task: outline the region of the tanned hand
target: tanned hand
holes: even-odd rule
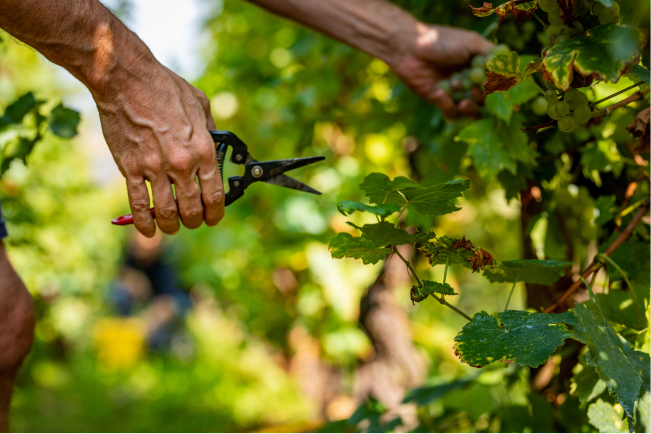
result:
[[[150,199],[145,181],[150,181],[158,228],[171,235],[180,229],[179,219],[188,228],[196,228],[204,221],[209,225],[216,225],[224,215],[223,187],[216,163],[216,150],[208,130],[216,128],[210,112],[210,103],[205,95],[158,62],[144,43],[97,0],[1,0],[0,5],[0,26],[15,37],[33,47],[53,62],[64,67],[88,87],[98,107],[104,136],[118,166],[126,180],[129,200],[136,229],[149,238],[155,234],[156,226],[149,211]],[[172,183],[175,189],[178,208],[173,194]]]

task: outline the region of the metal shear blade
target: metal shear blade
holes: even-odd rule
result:
[[[322,193],[305,184],[295,179],[284,174],[285,172],[324,160],[326,157],[318,156],[316,157],[309,157],[263,162],[258,162],[259,165],[267,166],[268,170],[268,179],[265,175],[261,180],[270,184],[292,189],[319,195]]]

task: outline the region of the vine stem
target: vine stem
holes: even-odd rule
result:
[[[395,221],[394,227],[398,227],[400,220],[401,217],[406,209],[407,206],[409,202],[406,202],[401,209],[399,214],[396,220]]]
[[[423,288],[423,284],[412,267],[409,261],[406,260],[400,253],[397,248],[394,247],[394,251],[398,256],[405,264],[411,272],[412,274],[415,278],[418,284],[419,288]]]
[[[644,81],[640,81],[640,82],[621,90],[606,97],[602,99],[591,104],[590,103],[590,107],[593,107],[601,103],[621,94],[637,87],[645,83]]]
[[[533,15],[543,26],[546,29],[548,29],[548,27],[542,19],[538,17],[538,16],[534,11]]]
[[[622,243],[628,239],[639,222],[649,209],[649,199],[648,197],[625,229],[608,247],[603,253],[604,256],[610,256]],[[581,287],[582,281],[579,279],[570,286],[558,300],[546,308],[543,312],[548,313],[555,311],[567,298]],[[602,263],[595,259],[581,275],[584,279],[590,276],[594,272],[601,268]]]
[[[465,318],[469,321],[472,321],[472,318],[461,310],[450,304],[446,301],[438,297],[434,294],[431,294],[438,302],[444,305],[445,305],[457,313]]]
[[[439,298],[434,294],[430,295],[440,303],[448,307],[452,310],[465,318],[469,321],[472,321],[472,318],[464,312],[449,303],[443,299]],[[394,246],[394,251],[398,256],[405,264],[411,272],[418,282],[419,288],[423,287],[422,280],[421,282],[411,265],[399,252]]]
[[[508,310],[508,307],[513,293],[516,285],[517,284],[517,280],[516,278],[516,282],[514,282],[509,295],[505,306],[504,311]]]
[[[535,86],[543,95],[545,95],[545,91],[533,80],[528,77],[530,76],[525,77],[525,79]]]
[[[443,282],[441,283],[445,284],[446,282],[447,273],[449,265],[450,253],[448,252],[447,254],[445,267],[444,272]],[[441,299],[445,301],[445,295],[443,294],[441,294]]]

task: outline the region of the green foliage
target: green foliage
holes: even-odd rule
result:
[[[600,399],[588,407],[588,415],[590,423],[597,428],[598,428],[600,433],[624,433],[629,432],[626,421],[622,421],[622,412],[615,409],[612,404],[603,401]]]
[[[483,311],[477,313],[455,338],[455,349],[462,362],[479,367],[484,366],[497,362],[511,362],[536,367],[545,362],[551,353],[567,339],[573,336],[564,324],[576,324],[577,320],[573,312],[569,311],[562,314],[544,314],[510,310],[505,312],[489,314]]]
[[[623,73],[640,55],[638,50],[641,40],[641,33],[635,28],[615,23],[611,23],[595,27],[587,31],[586,36],[579,36],[552,47],[544,58],[543,65],[544,72],[553,82],[556,86],[564,90],[569,89],[575,70],[582,75],[593,75],[599,79],[616,82]]]
[[[523,282],[544,285],[551,285],[564,275],[566,269],[573,265],[571,262],[550,260],[517,260],[513,261],[504,261],[500,264],[500,268],[504,273],[484,272],[490,282]]]
[[[372,203],[397,205],[403,209],[410,208],[423,215],[432,216],[439,216],[459,210],[454,204],[455,199],[462,196],[462,192],[468,189],[470,184],[470,180],[458,180],[430,186],[419,186],[408,178],[400,177],[392,180],[385,175],[378,173],[372,173],[366,177],[360,187]]]
[[[362,259],[365,264],[371,263],[374,264],[383,259],[388,254],[393,251],[386,246],[395,246],[412,242],[412,237],[404,230],[396,228],[392,224],[385,222],[379,222],[381,223],[364,225],[361,229],[362,235],[359,237],[354,237],[347,233],[341,233],[331,240],[329,247],[333,258],[341,258],[346,257],[358,259]]]
[[[381,217],[387,217],[396,212],[400,212],[400,206],[389,204],[382,204],[374,206],[370,206],[356,201],[340,201],[337,206],[339,212],[346,216],[358,211],[368,212]]]
[[[412,286],[410,295],[412,302],[420,302],[426,299],[430,295],[434,293],[445,295],[458,295],[450,285],[446,283],[441,283],[427,280],[423,280],[422,283],[423,284],[422,288],[416,285]]]
[[[595,368],[601,380],[605,382],[610,393],[624,409],[629,417],[633,417],[635,405],[642,382],[640,375],[634,367],[625,352],[624,345],[619,338],[616,333],[603,316],[597,300],[592,290],[588,288],[591,301],[577,304],[574,310],[581,323],[575,327],[575,337],[587,344],[588,350],[587,363]]]
[[[80,113],[65,107],[61,103],[51,111],[48,121],[49,123],[49,127],[53,133],[62,138],[71,138],[77,135],[77,128],[80,121]]]

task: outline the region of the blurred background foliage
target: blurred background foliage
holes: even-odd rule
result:
[[[10,257],[35,298],[38,321],[34,348],[21,372],[11,411],[13,431],[174,431],[313,430],[328,422],[346,420],[325,429],[354,430],[356,421],[369,431],[376,430],[381,404],[370,402],[360,407],[353,390],[355,368],[373,357],[373,345],[359,326],[360,300],[382,268],[363,266],[360,261],[331,259],[326,245],[334,233],[349,229],[336,207],[338,200],[361,200],[357,186],[370,171],[408,176],[427,184],[468,176],[473,181],[459,212],[434,221],[415,221],[440,235],[465,236],[502,260],[522,257],[519,199],[508,201],[498,182],[483,179],[471,170],[464,143],[454,141],[457,132],[470,121],[446,124],[439,111],[417,98],[394,77],[383,62],[240,1],[213,2],[204,23],[209,42],[204,47],[205,72],[193,83],[209,95],[218,128],[235,132],[260,160],[324,154],[326,161],[303,170],[297,177],[324,193],[318,197],[258,184],[233,206],[217,228],[184,229],[153,247],[124,228],[109,225],[112,218],[129,211],[123,181],[95,185],[90,172],[82,118],[81,138],[69,142],[48,133],[29,158],[27,166],[15,161],[0,183],[0,197],[11,236],[6,241]],[[428,389],[407,395],[424,426],[447,431],[591,431],[574,398],[564,396],[565,406],[554,406],[533,390],[528,370],[519,367],[475,369],[459,363],[452,348],[453,337],[464,324],[463,319],[431,302],[411,306],[408,282],[395,290],[396,304],[408,313],[414,344],[426,367]],[[171,314],[178,322],[163,346],[154,346],[150,338],[166,308],[142,299],[126,314],[119,315],[115,300],[116,288],[141,280],[147,272],[127,265],[137,247],[157,250],[156,264],[177,276],[177,289],[189,294],[192,306],[187,312]],[[0,108],[32,89],[51,109],[69,91],[34,51],[4,36],[0,61]],[[459,306],[468,312],[500,310],[511,286],[490,283],[465,268],[453,266],[447,280],[460,292]],[[399,3],[424,21],[490,32],[493,20],[472,18],[467,1],[431,2],[405,0]],[[585,247],[597,237],[591,198],[579,192],[588,214],[580,225]],[[526,51],[526,41],[512,22],[500,29],[517,49]],[[442,278],[443,268],[432,270],[422,261],[417,264],[421,277]],[[523,308],[523,289],[518,290],[511,305]],[[553,418],[564,421],[563,428],[551,425]],[[121,10],[129,11],[128,2],[120,1]],[[533,20],[530,36],[540,29]]]

